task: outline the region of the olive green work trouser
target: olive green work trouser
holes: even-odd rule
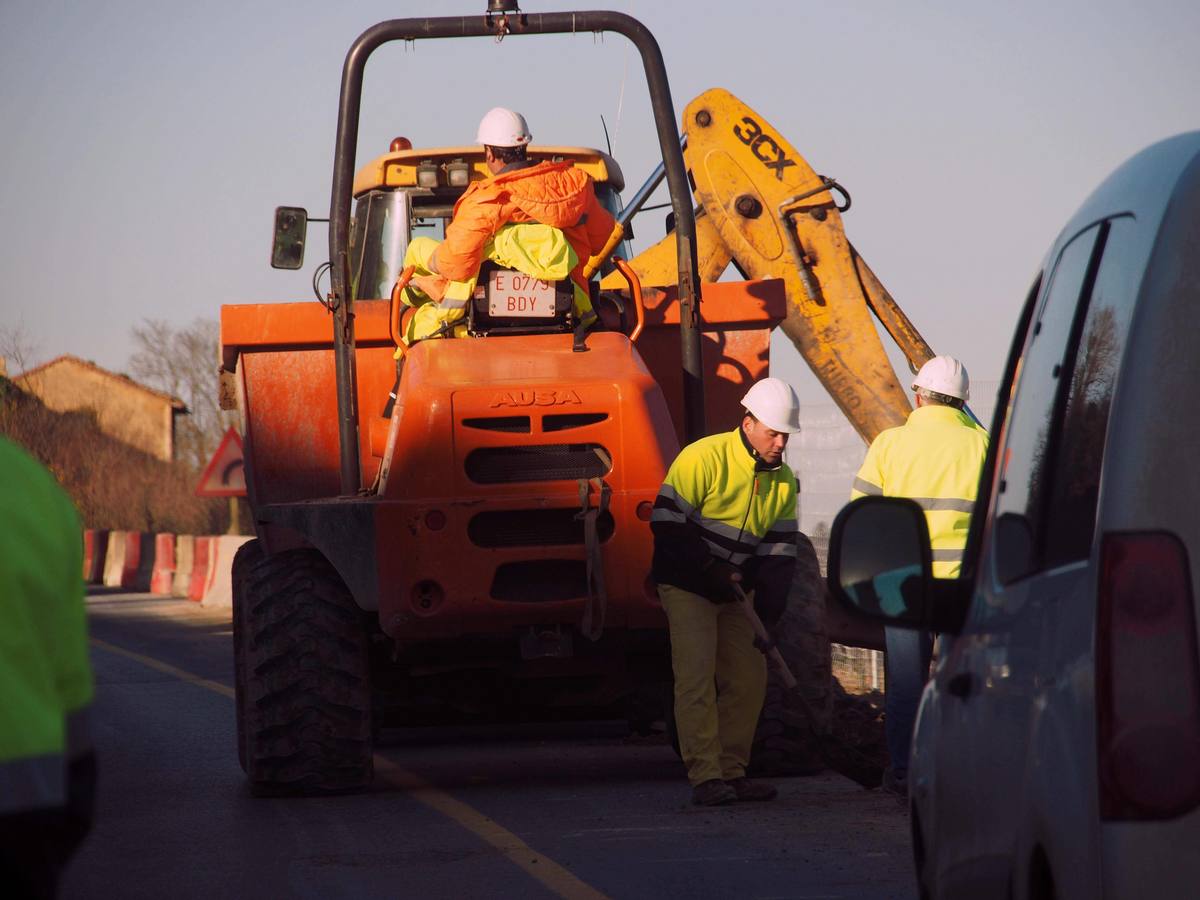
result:
[[[658,593],[668,617],[674,678],[675,716],[682,758],[692,786],[714,779],[730,780],[744,776],[750,757],[754,734],[765,696],[767,677],[765,656],[753,646],[753,628],[736,603],[715,604],[704,597],[671,585],[659,584]]]

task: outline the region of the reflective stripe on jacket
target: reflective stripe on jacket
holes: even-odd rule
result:
[[[581,274],[588,259],[603,249],[615,225],[614,217],[599,203],[590,176],[569,162],[542,162],[535,165],[503,172],[485,180],[471,183],[456,203],[453,216],[437,254],[437,267],[440,274],[454,281],[465,281],[475,276],[485,253],[485,244],[500,228],[509,223],[537,222],[560,229],[577,255],[577,262],[571,272],[572,279],[584,295],[582,304],[590,311],[587,295],[587,282]]]
[[[0,472],[4,481],[0,494],[0,632],[0,814],[64,805],[68,755],[85,752],[91,747],[82,722],[93,695],[93,681],[88,654],[82,572],[82,540],[78,517],[70,500],[48,471],[14,444],[0,438]]]
[[[669,584],[706,596],[710,588],[703,571],[712,560],[727,561],[742,568],[746,590],[754,590],[756,606],[781,612],[789,592],[797,553],[797,485],[793,472],[784,464],[769,470],[760,467],[739,429],[705,438],[684,448],[673,462],[656,499],[650,523],[654,538],[653,576],[658,583]]]
[[[930,405],[915,408],[904,425],[882,431],[871,445],[854,482],[851,500],[868,494],[912,498],[924,510],[929,529],[933,554],[933,575],[951,579],[959,574],[982,466],[989,442],[988,434],[963,411],[946,406]]]

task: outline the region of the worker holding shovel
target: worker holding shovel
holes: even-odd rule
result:
[[[656,500],[651,522],[655,542],[652,571],[669,624],[674,675],[675,716],[681,752],[696,805],[721,805],[741,801],[774,799],[775,787],[746,779],[745,772],[767,682],[766,662],[754,643],[755,634],[739,603],[744,590],[769,628],[785,610],[797,554],[797,486],[794,474],[784,463],[783,454],[789,435],[798,431],[799,402],[794,390],[779,378],[765,378],[753,385],[741,401],[745,412],[738,429],[702,439],[684,448],[671,466]]]

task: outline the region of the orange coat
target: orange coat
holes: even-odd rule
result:
[[[452,220],[447,227],[444,240],[437,250],[436,263],[439,274],[453,281],[465,281],[476,275],[483,258],[483,248],[488,239],[506,224],[535,222],[559,228],[580,260],[570,276],[586,293],[588,287],[581,273],[589,258],[603,249],[615,225],[614,217],[599,203],[589,176],[569,162],[542,162],[530,167],[502,173],[486,180],[472,183],[456,203]]]

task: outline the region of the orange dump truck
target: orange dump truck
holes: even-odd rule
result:
[[[229,305],[221,313],[222,396],[242,416],[248,492],[257,535],[234,560],[234,630],[239,758],[252,784],[263,790],[326,791],[362,786],[372,778],[373,738],[380,725],[543,716],[550,710],[618,711],[638,723],[662,714],[652,704],[671,678],[665,619],[648,576],[652,544],[648,521],[654,498],[680,443],[737,424],[743,391],[768,371],[769,333],[786,315],[783,284],[773,280],[704,284],[700,319],[693,208],[658,46],[637,20],[615,13],[525,15],[497,8],[486,16],[397,20],[376,26],[354,43],[344,70],[330,222],[331,291],[319,302]],[[388,40],[567,32],[613,30],[629,36],[644,56],[677,221],[679,278],[674,286],[643,291],[625,263],[608,261],[599,273],[624,272],[622,292],[591,291],[602,322],[583,337],[571,310],[569,285],[537,284],[548,300],[531,315],[513,314],[502,301],[513,273],[483,271],[465,322],[466,336],[404,344],[395,287],[407,242],[418,234],[440,235],[465,184],[486,176],[481,147],[410,149],[406,141],[355,171],[354,151],[363,66],[371,50]],[[593,176],[600,202],[618,213],[623,180],[615,161],[597,150],[530,146],[531,158],[570,160]],[[284,207],[277,214],[276,263],[298,268],[303,254],[304,212]]]

